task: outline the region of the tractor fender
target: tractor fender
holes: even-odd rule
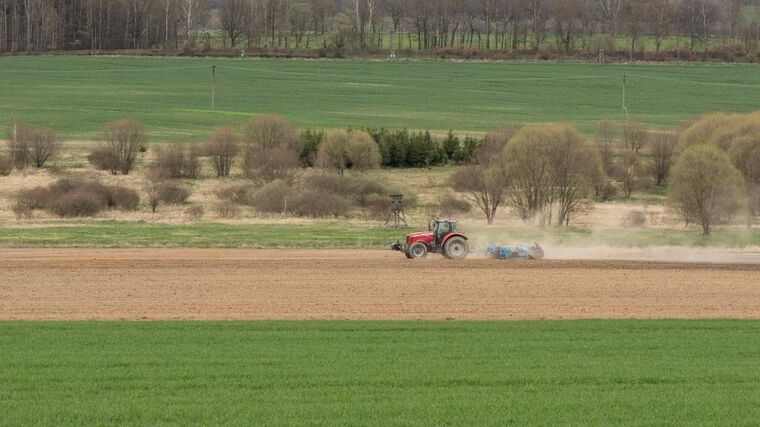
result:
[[[447,241],[453,237],[460,237],[467,241],[468,240],[469,240],[466,236],[460,233],[448,233],[442,240],[441,245],[445,245]]]

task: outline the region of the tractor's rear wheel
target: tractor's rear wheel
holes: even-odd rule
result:
[[[444,255],[448,258],[454,260],[459,260],[463,259],[467,256],[469,252],[469,248],[467,242],[464,238],[460,237],[453,237],[448,240],[444,246]]]
[[[428,253],[428,247],[424,243],[418,242],[411,245],[407,250],[407,256],[411,259],[425,258]]]

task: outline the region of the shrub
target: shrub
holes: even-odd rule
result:
[[[33,210],[27,205],[20,200],[16,200],[12,205],[11,208],[16,217],[17,220],[23,219],[29,219],[33,218]]]
[[[29,161],[35,168],[42,168],[58,149],[60,143],[57,135],[52,130],[46,129],[27,129],[27,133],[29,156]]]
[[[197,222],[201,220],[205,213],[205,209],[200,205],[195,205],[189,207],[185,209],[184,214],[186,219],[190,221]]]
[[[712,145],[701,144],[692,146],[684,151],[677,159],[672,169],[669,185],[668,196],[672,204],[681,216],[688,222],[696,222],[702,224],[703,234],[709,234],[713,225],[728,222],[741,207],[744,194],[744,179],[740,171],[734,167],[728,155],[723,151]]]
[[[350,208],[350,201],[345,197],[323,191],[315,190],[308,190],[300,193],[294,198],[292,210],[298,215],[316,218],[334,217],[345,216],[348,212]]]
[[[439,204],[440,209],[441,213],[445,216],[454,216],[460,214],[469,213],[472,209],[472,205],[468,202],[457,198],[451,195],[446,195],[440,199]]]
[[[182,204],[186,202],[190,195],[189,190],[173,182],[165,182],[160,184],[159,189],[159,197],[161,202],[172,204]]]
[[[220,218],[229,219],[235,218],[238,215],[239,211],[238,207],[233,202],[229,201],[220,201],[216,206],[216,210],[217,214]]]
[[[287,212],[293,197],[294,191],[284,181],[274,181],[267,184],[254,193],[248,202],[260,212],[277,213],[283,213]]]
[[[39,187],[22,191],[17,195],[15,203],[20,211],[25,208],[30,210],[37,209],[44,209],[62,217],[71,217],[92,216],[107,208],[136,209],[139,204],[139,195],[133,190],[123,187],[110,187],[96,181],[79,181],[63,179],[51,184],[47,187]]]
[[[99,170],[110,171],[112,168],[112,162],[110,154],[104,147],[98,147],[93,150],[87,157],[88,162],[96,169]]]
[[[194,179],[198,177],[199,171],[199,164],[198,159],[200,155],[200,148],[196,145],[188,146],[178,141],[175,141],[165,147],[158,147],[156,150],[156,161],[153,166],[154,172],[163,178],[173,179],[180,178],[185,178]]]
[[[130,173],[134,166],[138,155],[144,149],[144,145],[147,139],[147,135],[142,123],[129,119],[123,119],[108,124],[104,129],[102,146],[96,149],[88,158],[93,165],[99,169],[106,170],[115,175],[119,173],[126,175]]]
[[[360,206],[367,206],[368,201],[371,196],[376,195],[386,197],[392,192],[383,182],[364,175],[357,175],[339,176],[331,174],[316,174],[307,178],[303,185],[305,189],[335,194],[345,196],[355,203]]]
[[[37,187],[35,188],[21,191],[16,198],[16,203],[27,207],[30,209],[46,209],[49,203],[51,191],[45,187]]]
[[[53,201],[50,207],[51,212],[61,217],[83,217],[94,216],[101,212],[106,206],[98,195],[81,190],[67,192],[60,196]]]
[[[12,165],[10,161],[7,157],[0,155],[0,176],[5,176],[9,175],[12,169]]]
[[[140,195],[134,190],[124,187],[118,186],[116,187],[111,187],[110,194],[109,206],[112,207],[125,210],[136,210],[140,201]]]
[[[641,228],[645,226],[647,221],[647,217],[643,212],[639,211],[632,211],[625,214],[623,220],[622,226],[630,228]]]
[[[317,165],[323,168],[337,170],[341,176],[346,169],[366,170],[379,167],[382,160],[382,155],[377,145],[369,134],[365,132],[353,131],[348,132],[342,131],[334,131],[328,133],[325,137],[324,141],[320,144],[317,156]]]
[[[231,128],[227,127],[215,128],[212,135],[204,147],[205,154],[211,158],[211,162],[217,177],[228,177],[235,158],[239,151],[239,137],[235,134]]]
[[[249,194],[255,191],[255,187],[251,184],[239,184],[241,185],[228,186],[219,188],[215,191],[217,198],[223,201],[229,201],[233,203],[245,204]]]

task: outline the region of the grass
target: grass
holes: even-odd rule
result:
[[[261,60],[129,57],[42,57],[0,57],[0,121],[5,122],[13,113],[36,126],[53,126],[70,139],[96,139],[105,122],[131,116],[145,122],[154,140],[163,141],[179,137],[201,141],[216,125],[239,125],[252,116],[268,113],[281,114],[301,127],[389,127],[479,133],[507,124],[552,121],[571,121],[587,134],[592,132],[598,119],[620,117],[623,74],[627,75],[627,107],[631,118],[658,127],[673,127],[694,116],[709,111],[750,111],[756,109],[760,78],[757,65],[641,65],[557,63],[340,60]],[[211,65],[217,65],[216,110],[210,111]]]
[[[122,248],[158,247],[223,248],[299,248],[310,249],[369,248],[384,249],[413,229],[390,230],[379,227],[340,224],[264,225],[205,223],[181,225],[154,224],[137,221],[94,221],[80,223],[72,222],[36,225],[31,227],[7,227],[0,224],[0,247],[89,247]],[[492,243],[539,242],[581,246],[606,245],[617,247],[687,246],[698,247],[743,247],[760,245],[760,229],[716,229],[709,237],[696,230],[654,229],[616,229],[595,231],[584,228],[521,228],[473,226],[464,228],[477,246]]]
[[[13,247],[178,247],[205,248],[209,247],[232,248],[302,248],[306,249],[331,248],[370,248],[387,247],[410,230],[390,230],[382,228],[335,225],[232,225],[213,223],[206,223],[187,225],[167,225],[136,222],[104,221],[25,228],[0,228],[0,246]]]
[[[566,321],[471,323],[461,322],[200,322],[110,323],[106,322],[0,323],[0,345],[4,362],[0,365],[0,424],[7,425],[432,425],[600,425],[621,424],[654,425],[752,425],[760,418],[760,329],[759,321]]]

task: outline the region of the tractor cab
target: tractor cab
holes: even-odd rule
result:
[[[413,259],[426,257],[428,253],[441,253],[446,257],[452,259],[461,259],[466,257],[469,252],[466,235],[459,233],[456,221],[448,219],[437,219],[428,224],[428,232],[422,232],[412,233],[406,236],[406,243],[402,245],[400,241],[390,247],[394,250],[404,252],[408,258]]]
[[[457,232],[457,222],[447,219],[437,219],[429,224],[429,230],[433,232],[433,244],[438,247],[442,245],[445,237],[449,234]]]

